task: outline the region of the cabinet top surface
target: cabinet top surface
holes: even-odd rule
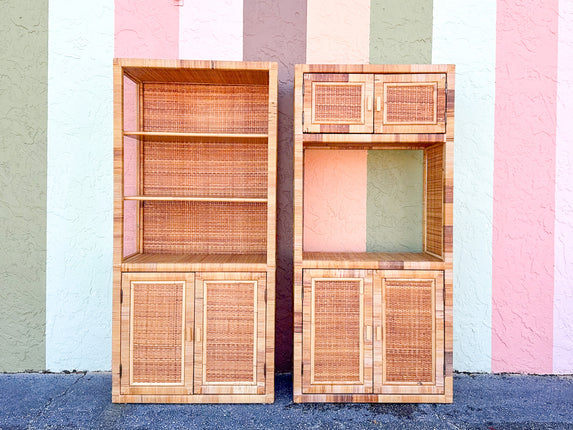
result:
[[[384,64],[307,64],[299,64],[295,66],[296,71],[300,73],[453,73],[455,70],[455,65],[451,64],[412,64],[408,65]]]

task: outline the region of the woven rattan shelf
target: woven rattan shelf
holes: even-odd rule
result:
[[[452,268],[454,85],[454,66],[448,65],[298,65],[295,72],[294,175],[294,340],[293,386],[295,402],[451,402],[453,398]]]
[[[123,272],[184,272],[207,271],[266,271],[267,267],[267,258],[266,254],[156,254],[146,254],[138,253],[124,259],[121,266]]]
[[[276,169],[277,67],[275,63],[116,59],[114,63],[114,248],[112,400],[116,402],[191,403],[268,403],[274,400],[274,334],[276,255]]]
[[[363,269],[402,269],[435,270],[443,270],[446,266],[442,258],[433,255],[428,253],[386,253],[366,252],[362,253],[356,252],[325,253],[315,252],[303,252],[302,268]]]

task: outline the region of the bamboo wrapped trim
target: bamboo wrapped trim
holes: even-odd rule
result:
[[[311,134],[309,133],[302,136],[304,146],[323,144],[335,145],[340,144],[364,145],[374,143],[382,143],[386,145],[379,147],[383,149],[388,148],[390,144],[394,145],[409,144],[413,145],[411,149],[420,149],[437,143],[441,143],[445,142],[445,136],[442,134],[365,134],[358,135],[354,134],[345,134],[319,133]]]
[[[235,198],[231,197],[227,198],[223,197],[177,197],[155,196],[128,196],[124,198],[124,200],[135,201],[185,201],[208,202],[241,202],[262,203],[266,203],[268,200],[265,198]]]
[[[172,142],[172,138],[179,138],[183,139],[194,138],[206,138],[201,141],[203,142],[207,139],[213,141],[235,139],[263,139],[266,141],[268,134],[250,134],[228,133],[189,133],[167,132],[153,132],[131,131],[125,131],[123,134],[128,137],[145,137],[149,139],[153,139],[159,141],[167,140]]]

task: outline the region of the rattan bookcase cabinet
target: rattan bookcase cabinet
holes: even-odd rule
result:
[[[115,59],[114,64],[114,241],[112,397],[114,402],[206,403],[271,403],[274,398],[274,318],[275,314],[277,63]]]
[[[453,402],[452,366],[452,215],[454,111],[454,65],[297,65],[295,75],[294,176],[294,402]],[[363,150],[370,156],[391,156],[396,149],[411,156],[414,150],[419,157],[420,187],[420,249],[409,252],[392,248],[393,244],[379,243],[364,252],[345,251],[340,249],[305,248],[306,223],[312,222],[313,207],[320,199],[311,196],[307,183],[319,167],[309,161],[317,151],[336,151],[340,158]],[[337,216],[336,210],[330,207],[321,212]],[[398,188],[400,184],[386,183],[379,187]],[[356,190],[356,195],[365,195],[362,190]],[[329,235],[337,235],[338,231],[329,231]],[[331,175],[342,175],[338,170]]]

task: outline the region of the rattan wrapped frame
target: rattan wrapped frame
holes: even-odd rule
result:
[[[295,71],[294,104],[294,278],[294,335],[293,385],[295,402],[426,402],[447,403],[453,400],[453,330],[452,325],[453,309],[453,182],[455,67],[451,65],[297,65]],[[305,337],[307,295],[302,291],[309,282],[302,274],[309,270],[334,270],[337,277],[345,278],[357,273],[372,271],[372,275],[362,275],[363,282],[379,282],[380,278],[376,273],[382,271],[413,271],[431,280],[438,274],[444,311],[435,310],[436,314],[443,312],[441,336],[435,332],[436,339],[441,337],[443,344],[437,347],[436,365],[443,368],[442,381],[437,371],[435,384],[420,388],[392,387],[388,384],[378,393],[355,392],[305,393],[303,389],[305,372],[309,363],[305,363],[305,350],[311,341]],[[424,253],[339,253],[303,252],[303,190],[304,148],[327,149],[415,149],[424,151],[424,230],[423,235]],[[415,74],[423,86],[430,76],[442,93],[432,100],[436,107],[435,124],[408,123],[404,118],[401,124],[380,125],[377,97],[384,98],[376,89],[373,101],[374,126],[371,132],[350,128],[349,124],[325,124],[313,129],[309,124],[311,103],[309,99],[309,77],[323,75],[322,81],[349,81],[349,75],[355,81],[366,81],[363,75],[369,75],[379,82],[416,84],[410,77]],[[382,365],[382,353],[374,350],[375,376]],[[427,110],[418,114],[418,121],[431,122]],[[382,311],[375,305],[373,313]]]
[[[276,177],[278,73],[276,63],[137,59],[114,59],[114,245],[112,351],[112,402],[180,403],[268,403],[274,401],[274,336],[276,249]],[[199,279],[257,283],[257,383],[255,391],[245,390],[244,384],[229,384],[222,390],[210,389],[194,393],[195,355],[194,318],[198,300]],[[130,293],[133,282],[149,287],[148,296],[154,296],[154,288],[185,285],[185,325],[169,332],[184,335],[183,361],[184,385],[172,383],[178,377],[171,362],[167,376],[160,371],[150,371],[152,362],[138,356],[135,362],[135,383],[129,380],[131,361],[130,331],[144,340],[146,331],[128,326],[131,316]],[[135,254],[129,255],[124,252],[125,210],[128,205],[135,205]],[[129,159],[123,145],[131,141],[137,178],[135,187],[125,182],[124,170]],[[124,128],[125,99],[128,87],[135,90],[135,116],[125,119],[130,128]],[[155,349],[170,346],[161,333],[155,330]],[[158,305],[138,303],[140,315],[148,308]],[[180,359],[173,349],[182,345],[171,342],[171,355]],[[241,379],[238,369],[234,377]]]

